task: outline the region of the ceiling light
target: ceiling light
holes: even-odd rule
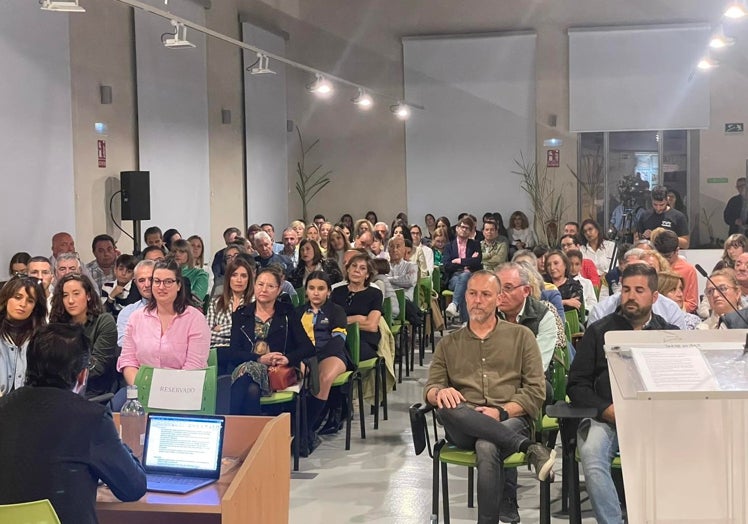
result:
[[[163,45],[169,49],[173,49],[196,48],[195,44],[188,41],[186,37],[186,33],[187,27],[182,23],[175,20],[171,20],[171,25],[176,27],[171,39],[170,37],[163,41]]]
[[[406,104],[402,102],[398,102],[397,104],[390,107],[391,112],[396,115],[398,119],[403,120],[407,120],[411,114],[410,107]]]
[[[709,70],[715,67],[718,67],[719,63],[715,60],[707,56],[703,58],[698,62],[697,67],[702,70]]]
[[[748,14],[748,10],[746,10],[745,1],[733,1],[727,8],[724,12],[724,16],[731,19],[739,19],[744,17]]]
[[[709,43],[709,47],[713,49],[721,49],[732,45],[736,42],[733,38],[727,37],[724,33],[723,27],[720,26],[716,32],[711,36]]]
[[[252,75],[271,74],[275,74],[277,73],[269,68],[269,60],[268,56],[258,52],[257,56],[257,60],[254,65],[249,71]]]
[[[85,12],[84,8],[79,5],[79,0],[42,0],[41,5],[41,9],[44,10],[62,12]]]
[[[364,110],[370,109],[373,105],[373,98],[362,88],[358,88],[358,95],[351,101],[360,108]]]
[[[311,84],[306,87],[310,92],[314,93],[319,96],[325,98],[331,96],[334,90],[333,86],[330,81],[320,74],[316,74],[315,81]]]

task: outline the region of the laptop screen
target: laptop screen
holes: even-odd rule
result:
[[[144,450],[144,467],[148,473],[174,473],[211,478],[218,478],[220,474],[221,457],[224,433],[225,419],[219,416],[187,415],[151,413],[148,418]]]

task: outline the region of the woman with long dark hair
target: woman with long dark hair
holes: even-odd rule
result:
[[[290,303],[278,300],[280,294],[283,275],[279,267],[269,266],[258,271],[254,286],[255,302],[237,310],[233,316],[229,349],[218,354],[219,372],[232,372],[230,409],[232,414],[257,415],[261,414],[260,401],[261,396],[270,394],[268,366],[285,366],[298,367],[303,359],[314,355],[314,347],[301,324],[300,318]]]
[[[210,330],[201,311],[190,305],[190,298],[183,288],[181,270],[175,260],[168,258],[155,264],[152,280],[152,295],[148,305],[132,313],[128,322],[123,342],[122,352],[117,362],[117,370],[123,373],[126,384],[133,385],[140,365],[145,365],[159,368],[192,370],[206,368],[210,344]]]
[[[583,240],[580,250],[585,258],[594,262],[602,283],[604,281],[604,277],[611,267],[611,262],[615,249],[615,244],[609,240],[605,240],[599,224],[594,220],[588,218],[582,222],[581,229]],[[601,298],[608,295],[606,291],[605,295],[601,294]],[[601,291],[606,288],[604,286]]]
[[[24,385],[26,370],[26,357],[29,341],[36,329],[46,323],[47,303],[44,290],[37,279],[19,275],[12,278],[4,285],[0,292],[0,397]]]
[[[115,321],[111,314],[104,312],[101,300],[88,277],[75,273],[68,273],[57,283],[52,298],[50,322],[74,323],[83,326],[84,332],[91,346],[91,360],[86,395],[90,397],[113,392],[117,385],[115,366],[117,355],[117,330]]]
[[[212,298],[206,314],[206,318],[211,334],[211,348],[224,348],[230,346],[230,339],[233,313],[239,308],[249,304],[252,300],[254,289],[254,269],[245,256],[239,256],[231,260],[226,267],[226,280],[222,294]],[[222,349],[218,349],[219,354]]]
[[[310,239],[303,239],[299,245],[299,262],[297,266],[291,273],[288,279],[294,288],[305,287],[307,278],[314,272],[324,271],[332,284],[342,281],[342,274],[336,261],[330,258],[323,258],[321,250],[317,242]]]

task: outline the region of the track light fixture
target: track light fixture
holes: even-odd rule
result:
[[[328,80],[321,74],[317,73],[315,76],[315,81],[308,85],[307,88],[309,91],[323,98],[330,97],[334,91],[332,83]]]
[[[269,68],[269,60],[268,56],[262,53],[257,53],[257,60],[253,66],[249,70],[251,75],[275,74],[277,73]]]
[[[731,19],[740,19],[744,17],[748,14],[748,9],[746,8],[746,4],[744,0],[739,0],[731,2],[724,12],[724,16]]]
[[[373,105],[373,100],[371,96],[363,88],[359,88],[357,96],[351,101],[362,110],[369,110]]]
[[[402,102],[398,102],[398,103],[390,107],[391,112],[400,120],[406,120],[410,117],[411,113],[410,107],[406,104]]]
[[[163,45],[170,49],[176,49],[195,48],[195,45],[187,40],[186,35],[187,27],[182,23],[172,19],[171,24],[176,29],[172,35],[172,38],[162,39]],[[164,37],[170,33],[165,33]]]
[[[80,13],[85,12],[84,8],[80,6],[78,0],[41,0],[41,9],[44,10],[62,12],[76,12]]]

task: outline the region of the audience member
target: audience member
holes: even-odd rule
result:
[[[238,309],[250,303],[252,299],[254,290],[254,263],[243,257],[235,257],[227,266],[226,270],[229,277],[229,285],[225,286],[221,295],[212,298],[207,310],[206,317],[211,336],[210,348],[218,348],[219,353],[230,344],[232,316]]]
[[[420,227],[416,224],[409,225],[409,230],[413,245],[413,252],[410,258],[410,260],[418,265],[420,277],[430,276],[433,271],[434,265],[434,256],[433,251],[430,247],[423,244],[422,232]]]
[[[305,231],[305,238],[314,241],[319,244],[320,237],[319,230],[316,224],[313,223],[306,226]]]
[[[498,319],[496,313],[500,300],[501,284],[496,276],[483,269],[472,274],[467,284],[467,299],[469,318],[468,326],[446,335],[438,343],[424,391],[425,401],[437,408],[437,414],[451,443],[461,448],[475,450],[477,458],[478,523],[498,523],[505,497],[502,458],[518,451],[526,452],[539,481],[551,477],[556,452],[531,440],[532,428],[546,395],[545,379],[537,343],[528,329]],[[488,378],[483,374],[486,369],[492,370]]]
[[[580,227],[578,223],[573,221],[565,222],[563,230],[563,235],[572,235],[578,238],[580,231]]]
[[[421,325],[422,322],[420,318],[418,309],[413,303],[415,288],[418,282],[418,266],[406,258],[406,252],[405,241],[402,236],[393,236],[389,242],[388,249],[390,256],[390,272],[388,276],[389,282],[395,290],[402,289],[405,295],[406,317],[409,322],[413,325]]]
[[[110,235],[102,234],[93,238],[92,245],[92,251],[96,259],[85,265],[88,273],[96,285],[98,289],[102,289],[104,283],[115,278],[114,272],[117,256],[120,254],[116,247],[114,240]]]
[[[125,333],[129,319],[133,312],[146,306],[152,298],[152,278],[154,268],[156,261],[146,259],[139,262],[135,267],[133,280],[140,296],[140,300],[124,307],[117,316],[117,345],[122,349]]]
[[[732,234],[725,240],[723,253],[720,259],[714,267],[714,270],[726,268],[734,269],[736,259],[741,254],[748,251],[748,238],[744,235],[739,233],[737,234]]]
[[[426,226],[426,230],[427,234],[424,236],[424,240],[429,244],[433,237],[433,235],[437,226],[436,224],[436,220],[433,214],[427,213],[424,217],[424,223]]]
[[[74,272],[66,275],[58,282],[53,295],[50,322],[73,323],[82,326],[91,349],[91,357],[86,392],[86,396],[91,397],[113,392],[116,388],[117,380],[115,369],[115,364],[117,357],[117,332],[115,320],[110,314],[103,311],[100,296],[95,291],[89,278]]]
[[[431,246],[434,253],[434,263],[435,267],[443,267],[444,261],[443,253],[445,248],[449,243],[449,236],[447,232],[444,228],[437,228],[433,234]],[[445,275],[442,273],[443,280]]]
[[[146,229],[144,233],[144,238],[145,242],[148,247],[154,246],[157,247],[163,251],[164,247],[163,242],[163,236],[162,232],[160,228],[156,226],[151,226]]]
[[[510,217],[508,232],[508,239],[510,244],[515,250],[524,249],[531,249],[536,245],[537,241],[535,234],[530,226],[528,218],[522,211],[514,211]]]
[[[71,235],[66,232],[59,232],[52,236],[52,255],[50,258],[50,262],[52,262],[53,267],[56,266],[56,260],[59,255],[63,253],[75,253],[75,244]]]
[[[373,234],[373,240],[370,249],[373,258],[379,258],[384,259],[389,261],[389,253],[385,248],[384,241],[380,233],[375,231]]]
[[[163,260],[165,258],[163,249],[159,247],[155,246],[149,246],[142,252],[142,256],[144,260],[148,260],[155,261]]]
[[[683,294],[683,278],[678,274],[670,270],[666,271],[658,271],[658,291],[661,298],[665,297],[675,302],[684,312],[684,321],[686,330],[694,330],[703,321],[699,316],[685,312]],[[708,308],[708,300],[707,302],[707,310]]]
[[[47,313],[47,304],[42,286],[37,279],[21,275],[17,275],[11,278],[0,291],[0,398],[23,385],[25,380],[27,364],[27,352],[29,341],[36,330],[46,323]]]
[[[313,218],[313,223],[317,226],[319,230],[321,230],[321,226],[326,222],[326,219],[324,215],[320,214],[316,214]]]
[[[177,230],[172,228],[164,232],[163,237],[163,242],[166,249],[170,252],[172,249],[173,242],[183,239],[181,235]]]
[[[191,246],[186,240],[181,239],[172,242],[172,246],[170,249],[170,254],[179,266],[181,271],[182,277],[189,281],[191,295],[195,304],[203,305],[202,304],[209,291],[209,277],[207,272],[201,268],[195,267]]]
[[[218,353],[219,371],[232,373],[230,409],[232,414],[245,415],[257,415],[261,413],[260,396],[270,394],[268,366],[285,366],[298,367],[303,359],[314,356],[314,347],[305,332],[298,315],[291,304],[279,300],[283,273],[275,267],[260,268],[254,284],[255,301],[237,310],[233,317],[229,348]]]
[[[139,368],[144,365],[157,368],[178,369],[202,369],[206,367],[210,344],[210,331],[201,311],[189,305],[190,298],[183,290],[181,270],[174,259],[166,259],[155,264],[152,278],[151,297],[147,305],[134,311],[130,316],[123,341],[121,354],[117,362],[117,371],[122,373],[126,384],[133,385]]]
[[[136,265],[137,260],[134,256],[127,254],[123,254],[118,256],[115,264],[114,279],[103,283],[101,291],[102,301],[106,310],[116,319],[123,308],[131,304],[139,302],[141,298],[136,285],[133,285],[134,270]]]
[[[10,260],[9,265],[9,276],[14,276],[22,274],[27,274],[28,270],[28,265],[31,257],[28,253],[24,252],[18,252],[13,255]]]
[[[257,252],[255,259],[259,267],[264,268],[272,264],[277,264],[281,266],[285,274],[289,274],[293,268],[291,262],[288,258],[273,252],[273,246],[272,239],[265,231],[261,231],[255,234],[255,248]]]
[[[371,261],[374,269],[374,273],[369,285],[376,287],[383,293],[383,301],[390,297],[390,303],[393,319],[399,317],[399,303],[394,288],[391,283],[388,276],[391,268],[388,260],[379,258],[376,258]]]
[[[311,239],[303,239],[299,246],[299,253],[300,260],[298,265],[291,273],[288,278],[289,281],[294,288],[299,288],[306,287],[306,280],[311,273],[319,271],[324,271],[328,276],[330,283],[336,283],[342,281],[342,275],[340,269],[335,261],[329,258],[323,258],[321,250],[318,243]]]
[[[353,219],[351,215],[346,213],[346,214],[341,215],[340,220],[339,218],[339,223],[344,224],[348,230],[349,234],[348,238],[350,242],[352,239],[351,235],[354,230],[354,223]]]
[[[445,273],[445,278],[448,288],[454,292],[452,301],[446,309],[447,315],[454,317],[459,315],[461,323],[467,322],[469,313],[466,309],[465,294],[467,283],[471,273],[480,269],[482,265],[481,247],[479,243],[469,238],[474,228],[474,222],[469,217],[465,217],[458,222],[456,231],[457,235],[456,239],[448,243],[444,249],[443,258]]]
[[[442,216],[437,219],[436,228],[443,228],[448,237],[448,241],[452,241],[455,236],[455,232],[451,225],[449,220],[446,216]]]
[[[324,255],[326,256],[329,244],[329,235],[333,228],[333,224],[329,222],[324,222],[320,227],[320,246]]]
[[[214,279],[214,286],[219,286],[223,284],[224,276],[227,263],[225,259],[225,255],[226,247],[224,247],[215,253],[211,264],[211,268]],[[241,231],[235,227],[230,227],[223,231],[223,238],[226,245],[229,246],[237,237],[241,235]]]
[[[605,281],[605,276],[614,264],[612,262],[615,250],[615,243],[604,239],[602,231],[598,223],[591,219],[587,219],[582,222],[581,228],[585,239],[579,249],[585,258],[590,260],[595,264],[601,283]],[[601,286],[601,299],[609,294],[605,286]]]
[[[343,258],[345,253],[352,248],[345,233],[339,226],[335,226],[329,236],[329,242],[327,254],[326,256],[336,262],[341,269],[344,267]]]
[[[508,242],[506,237],[499,237],[498,232],[498,223],[493,219],[493,215],[489,214],[490,218],[484,219],[483,228],[484,239],[481,243],[482,259],[482,263],[483,269],[490,271],[495,271],[498,266],[506,262],[508,255]]]
[[[590,324],[577,348],[577,354],[571,365],[567,388],[567,394],[574,406],[596,408],[598,417],[582,420],[577,433],[578,451],[585,474],[587,489],[597,522],[612,523],[621,523],[623,519],[616,489],[612,479],[610,463],[618,451],[615,410],[612,397],[608,367],[604,351],[605,335],[608,331],[679,329],[652,311],[653,305],[658,302],[657,273],[651,266],[638,262],[627,265],[622,274],[621,310],[606,315],[601,321]]]
[[[687,312],[693,313],[697,310],[698,304],[698,285],[696,268],[679,256],[679,239],[675,232],[668,230],[656,230],[652,233],[652,244],[656,251],[660,253],[663,257],[670,265],[671,269],[682,276],[684,281],[684,292],[685,308]]]
[[[581,276],[591,281],[593,286],[600,289],[601,283],[600,276],[594,262],[588,258],[583,258],[580,272]],[[577,234],[564,234],[560,239],[560,249],[568,255],[569,250],[576,250],[581,252],[581,246],[579,242]]]
[[[51,308],[51,290],[54,277],[52,266],[48,258],[41,256],[36,256],[31,258],[28,264],[28,275],[38,281],[43,286],[44,294],[46,300],[47,317]]]
[[[745,232],[744,214],[746,191],[746,177],[739,177],[736,181],[736,189],[738,194],[731,197],[728,201],[723,213],[724,222],[729,226],[729,235]]]
[[[710,275],[711,282],[708,282],[704,291],[709,303],[711,314],[708,318],[698,325],[697,329],[710,329],[727,328],[722,323],[723,316],[734,311],[740,307],[740,290],[733,270],[728,268],[715,271]]]
[[[678,239],[678,246],[682,249],[688,249],[689,245],[689,230],[686,216],[678,210],[670,208],[667,203],[667,188],[663,186],[654,186],[651,191],[652,209],[646,212],[639,223],[638,230],[639,237],[649,239],[653,230],[660,227],[675,232]]]
[[[545,263],[546,273],[549,279],[558,289],[561,295],[565,311],[577,310],[583,314],[584,300],[582,285],[571,277],[569,266],[569,260],[563,252],[557,250],[551,252],[547,255]]]
[[[301,237],[299,237],[296,231],[293,227],[289,227],[283,230],[282,237],[283,249],[277,253],[285,257],[290,260],[294,268],[299,264],[299,244]]]
[[[89,372],[89,348],[83,329],[76,325],[54,324],[40,328],[29,343],[27,385],[0,399],[0,464],[0,504],[13,504],[48,498],[62,523],[93,524],[97,523],[96,496],[99,479],[106,484],[117,498],[125,502],[139,500],[146,493],[146,476],[139,462],[121,441],[109,410],[101,404],[87,401],[79,395],[85,390]]]
[[[591,280],[585,278],[581,275],[582,263],[584,259],[582,253],[578,250],[572,249],[565,252],[566,255],[569,261],[569,270],[570,276],[581,284],[583,293],[585,310],[589,313],[597,303],[597,297],[594,286]]]
[[[374,231],[380,234],[383,242],[387,242],[389,239],[389,226],[384,222],[375,222],[374,225]]]
[[[375,224],[378,222],[378,218],[377,214],[373,211],[369,210],[365,215],[365,219],[368,220],[371,224]]]

